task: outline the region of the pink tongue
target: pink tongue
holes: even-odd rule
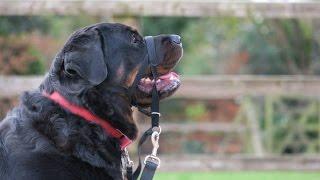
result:
[[[172,76],[178,77],[178,73],[177,75],[175,72],[172,72],[168,73],[159,77],[159,79],[165,80],[163,79],[168,79]]]

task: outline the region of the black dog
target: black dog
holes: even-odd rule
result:
[[[180,83],[178,76],[171,71],[182,56],[182,48],[179,35],[160,35],[155,37],[155,44],[157,56],[161,61],[157,69],[160,78],[156,83],[151,78],[150,68],[145,68],[143,76],[139,78],[138,73],[144,65],[147,52],[145,41],[136,31],[126,25],[102,23],[94,25],[78,30],[72,35],[54,60],[50,69],[43,82],[37,90],[24,93],[20,105],[14,108],[0,124],[0,179],[17,180],[84,179],[123,179],[121,168],[121,143],[118,138],[111,134],[101,125],[93,122],[89,122],[81,116],[50,98],[53,93],[57,94],[72,106],[79,107],[104,120],[111,126],[119,130],[130,140],[134,140],[137,135],[137,128],[132,117],[132,102],[144,107],[150,106],[151,100],[151,90],[154,82],[157,88],[162,99],[171,95],[179,87]],[[137,86],[133,87],[136,81],[138,82]],[[133,88],[133,93],[127,92]]]

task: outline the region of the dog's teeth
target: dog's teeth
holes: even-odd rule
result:
[[[149,78],[147,78],[146,81],[146,83],[151,83],[151,79]]]
[[[174,80],[175,78],[172,74],[169,79],[170,80]]]

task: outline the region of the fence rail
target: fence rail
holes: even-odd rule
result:
[[[227,132],[225,133],[233,132],[237,132],[241,133],[245,131],[246,130],[246,126],[238,124],[232,123],[211,122],[210,122],[203,122],[199,123],[162,123],[161,126],[162,132],[176,132],[185,133],[200,132],[198,131],[205,132]],[[149,128],[151,124],[142,124],[138,126],[141,130],[145,130]]]
[[[243,75],[211,75],[207,76],[194,76],[190,77],[186,76],[182,76],[182,85],[173,97],[178,98],[212,99],[219,98],[236,98],[248,95],[251,96],[284,95],[289,96],[305,96],[316,97],[320,95],[320,77],[316,76],[265,76]],[[22,93],[24,91],[38,87],[44,77],[42,76],[0,76],[0,97],[15,96]]]
[[[234,123],[207,123],[187,124],[189,123],[178,124],[174,123],[162,124],[164,130],[167,132],[173,131],[183,133],[187,133],[199,131],[210,132],[221,132],[228,134],[238,133],[245,143],[246,151],[251,152],[256,156],[264,157],[271,153],[281,154],[285,148],[293,143],[298,141],[294,139],[296,133],[307,132],[312,132],[319,135],[319,125],[318,106],[320,87],[320,77],[314,76],[260,76],[238,75],[228,76],[216,75],[214,76],[202,76],[182,77],[182,83],[181,87],[174,96],[174,98],[184,98],[206,99],[241,98],[239,102],[240,109],[235,118]],[[0,98],[14,96],[20,94],[24,91],[33,89],[38,87],[44,77],[38,76],[0,76]],[[310,102],[299,108],[299,111],[292,115],[288,113],[282,113],[281,109],[286,108],[286,106],[280,104],[282,96],[295,96],[293,98],[310,96]],[[320,135],[310,140],[307,147],[308,152],[315,153],[319,152]],[[279,115],[275,113],[288,114],[283,118],[292,120],[280,126],[276,125],[274,121],[274,117]],[[281,140],[277,140],[284,145],[280,145],[274,142],[275,134],[282,130],[281,127],[290,130]],[[264,105],[264,109],[259,110],[254,101],[254,96],[266,96],[266,100]],[[259,124],[259,117],[264,117],[265,128],[262,133]],[[294,130],[295,124],[299,124],[299,132]],[[143,125],[138,128],[147,129]],[[311,129],[310,127],[316,127]]]
[[[43,78],[42,76],[0,76],[0,98],[14,96],[16,96],[20,94],[25,91],[31,90],[37,88],[40,84]]]
[[[149,1],[137,0],[103,0],[97,1],[85,0],[81,1],[61,0],[50,1],[48,0],[41,1],[9,0],[0,1],[0,15],[39,15],[48,14],[69,15],[86,14],[104,16],[119,16],[123,15],[140,16],[185,16],[192,17],[215,16],[232,16],[236,17],[259,16],[267,18],[315,18],[320,17],[320,4],[314,1],[294,3],[286,2],[269,2],[259,3],[246,1],[240,2],[231,2],[200,0],[199,1],[193,0],[175,0],[171,1],[163,0],[153,0]]]
[[[210,155],[185,155],[183,156],[180,155],[176,156],[161,156],[162,164],[159,170],[164,172],[189,171],[193,171],[191,172],[200,171],[227,170],[286,170],[297,171],[301,170],[318,171],[320,170],[320,160],[319,156],[306,156],[302,157],[292,156],[272,156],[261,158],[253,157],[237,156],[221,157],[217,157]]]

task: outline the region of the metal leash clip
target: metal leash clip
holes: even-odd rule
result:
[[[133,167],[134,165],[134,163],[130,158],[127,148],[124,149],[124,154],[126,167]]]
[[[151,136],[151,140],[153,147],[152,153],[150,155],[146,156],[145,161],[144,159],[144,163],[145,165],[147,161],[148,161],[152,162],[158,165],[159,168],[160,166],[160,162],[161,162],[160,160],[157,156],[157,152],[159,147],[159,139],[161,131],[161,127],[159,126],[160,127],[155,127],[153,128],[153,132]]]

